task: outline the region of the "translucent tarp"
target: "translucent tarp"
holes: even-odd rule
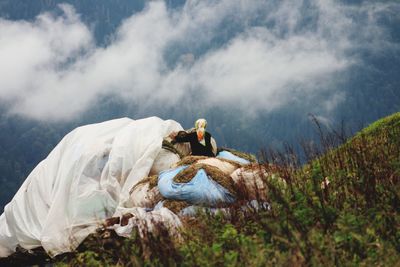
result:
[[[42,246],[51,255],[55,255],[75,249],[87,235],[95,231],[101,221],[118,213],[121,209],[130,208],[129,201],[129,191],[137,182],[148,175],[161,149],[163,137],[174,131],[183,130],[180,124],[174,121],[152,117],[146,119],[134,120],[127,118],[118,119],[80,127],[66,135],[52,151],[31,173],[27,178],[10,203],[6,205],[4,213],[0,217],[0,257],[4,257],[12,253],[18,245],[26,249],[31,249]]]

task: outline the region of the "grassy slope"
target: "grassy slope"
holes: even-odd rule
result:
[[[363,135],[366,135],[371,137],[375,137],[379,136],[380,133],[384,131],[390,131],[394,129],[399,129],[400,127],[400,112],[392,115],[379,120],[373,123],[369,126],[364,129],[357,134],[356,137],[357,138]],[[395,141],[397,140],[392,140]]]
[[[271,205],[271,210],[262,209],[257,211],[250,209],[243,211],[240,207],[246,200],[240,200],[230,208],[230,216],[201,214],[195,219],[187,219],[181,238],[171,237],[163,227],[141,240],[135,232],[130,239],[122,240],[112,236],[107,238],[95,237],[88,238],[81,246],[80,252],[66,256],[58,261],[58,265],[79,266],[98,266],[111,265],[128,266],[157,265],[210,266],[220,265],[233,266],[306,266],[393,266],[400,263],[400,194],[400,112],[374,123],[363,130],[340,147],[329,151],[323,156],[298,169],[289,164],[285,166],[265,165],[271,174],[264,178],[269,190],[268,200]],[[277,183],[276,175],[282,177],[287,183]],[[328,185],[321,186],[324,181],[329,181]]]

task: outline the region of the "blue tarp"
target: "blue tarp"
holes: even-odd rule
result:
[[[244,164],[250,164],[250,161],[247,160],[237,156],[228,151],[225,151],[225,150],[218,153],[217,158],[221,158],[231,160]]]
[[[201,204],[214,205],[222,202],[229,203],[234,201],[234,196],[225,188],[208,177],[207,173],[202,169],[199,170],[192,180],[187,183],[177,183],[173,181],[173,178],[180,172],[187,168],[189,166],[182,166],[176,168],[164,171],[159,174],[158,183],[159,191],[165,198],[179,200],[194,204]]]

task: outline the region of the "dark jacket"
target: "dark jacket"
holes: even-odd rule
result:
[[[175,138],[175,142],[177,143],[190,142],[191,149],[192,151],[192,155],[199,156],[204,156],[215,157],[215,156],[212,150],[211,139],[211,134],[207,132],[205,132],[205,146],[203,145],[198,141],[197,135],[196,131],[188,133],[184,131],[180,131]]]

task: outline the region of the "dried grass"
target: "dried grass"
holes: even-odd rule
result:
[[[158,182],[158,175],[154,175],[152,176],[146,177],[141,180],[136,184],[133,187],[130,191],[131,194],[139,185],[140,185],[148,183],[149,185],[149,190],[157,186]]]
[[[191,165],[195,163],[199,160],[205,159],[209,158],[206,156],[187,156],[183,158],[177,163],[176,164],[177,168],[179,166]]]
[[[170,199],[166,199],[163,204],[163,206],[167,208],[176,214],[178,213],[185,208],[192,205],[185,201],[174,200]]]
[[[162,148],[176,154],[182,159],[185,156],[177,149],[176,149],[172,143],[164,139],[162,143]]]

